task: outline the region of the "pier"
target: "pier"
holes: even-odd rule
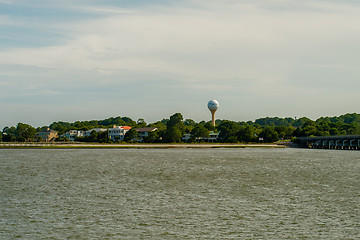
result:
[[[297,143],[304,147],[318,149],[329,149],[350,150],[360,150],[360,135],[344,135],[340,136],[332,136],[310,137],[300,137],[297,139]]]

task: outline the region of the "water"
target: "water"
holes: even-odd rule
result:
[[[6,239],[360,239],[360,154],[356,151],[345,151],[290,149],[247,149],[93,149],[82,150],[26,149],[0,149],[0,239]]]

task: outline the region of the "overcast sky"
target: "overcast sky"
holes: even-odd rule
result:
[[[213,97],[221,103],[216,118],[238,121],[246,121],[268,116],[317,118],[323,116],[337,116],[348,113],[360,112],[360,0],[151,0],[0,0],[0,128],[22,122],[37,126],[48,125],[55,121],[68,121],[102,119],[118,116],[127,116],[134,119],[143,118],[148,122],[155,122],[178,112],[195,121],[210,120],[211,116],[206,104]]]

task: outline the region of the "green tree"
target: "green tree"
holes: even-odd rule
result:
[[[279,138],[278,134],[273,126],[268,126],[264,128],[258,136],[264,138],[264,142],[274,142],[279,140]]]
[[[147,124],[143,118],[139,118],[137,121],[137,127],[140,128],[146,127]]]
[[[349,135],[353,135],[360,134],[360,123],[356,122],[352,122],[350,125],[350,126],[347,132]]]
[[[132,127],[136,127],[137,123],[129,117],[122,117],[122,120],[126,123],[124,124]]]
[[[330,135],[339,135],[340,133],[338,129],[333,127],[334,128],[330,128]]]
[[[317,135],[317,130],[316,126],[309,125],[305,127],[304,127],[301,132],[302,134],[302,136],[308,136],[306,137],[315,136]]]
[[[211,121],[209,121],[205,123],[204,126],[204,127],[210,131],[215,131],[216,129],[213,125]]]
[[[238,140],[237,138],[240,127],[237,123],[232,121],[224,120],[218,127],[219,132],[220,130],[219,137],[221,139],[225,142],[237,142]]]
[[[94,129],[90,134],[90,136],[86,137],[85,138],[86,141],[89,142],[97,142],[98,138],[98,131],[97,133]]]
[[[290,139],[292,137],[295,130],[295,128],[291,126],[276,126],[275,129],[276,133],[277,132],[279,136],[279,138],[284,139]]]
[[[181,113],[174,113],[176,114],[172,115],[166,125],[167,125],[167,129],[169,129],[173,127],[175,127],[179,129],[181,131],[183,131],[185,128],[185,126],[183,122],[183,117]]]
[[[209,138],[209,130],[202,125],[198,124],[191,132],[191,136],[195,138]]]
[[[49,127],[51,129],[58,131],[58,132],[60,135],[72,129],[76,129],[75,128],[75,127],[73,128],[72,125],[74,125],[67,122],[56,122],[52,123]],[[47,126],[45,126],[41,128],[42,129],[37,131],[46,130]]]
[[[133,128],[128,131],[126,133],[124,137],[124,141],[127,142],[132,142],[138,140],[139,136],[139,133]]]
[[[157,121],[157,122],[149,124],[149,127],[155,127],[159,130],[157,131],[162,131],[166,130],[167,126],[166,128],[166,124],[163,123],[163,121]]]
[[[4,127],[2,132],[3,136],[3,139],[1,139],[5,142],[11,142],[17,140],[15,139],[16,137],[16,128],[12,126],[10,127]]]
[[[58,142],[69,142],[70,140],[66,137],[61,137],[55,140]]]
[[[18,123],[16,130],[16,136],[18,141],[30,141],[34,139],[36,133],[36,129],[28,124]]]
[[[167,142],[180,142],[182,137],[182,133],[180,129],[177,126],[173,126],[171,127],[165,131],[165,139],[163,139]]]
[[[193,128],[196,124],[196,122],[194,120],[190,119],[186,119],[184,122],[185,126],[193,126]]]
[[[126,125],[126,123],[120,116],[118,117],[112,117],[104,120],[98,121],[98,124],[103,126],[112,127],[114,125],[121,126]]]
[[[330,127],[328,123],[331,121],[328,122],[326,121],[323,121],[317,124],[317,131],[316,135],[319,136],[326,136],[330,135]]]
[[[108,135],[108,131],[102,131],[104,132],[99,132],[97,137],[97,141],[100,143],[110,143],[111,141]]]
[[[294,123],[292,125],[296,127],[300,127],[304,126],[304,125],[307,121],[311,121],[309,118],[303,117],[301,118],[300,118],[294,121]]]
[[[148,136],[145,137],[144,140],[145,143],[153,143],[158,141],[159,140],[159,136],[158,131],[151,131],[153,132],[149,132]]]
[[[183,131],[184,133],[186,129],[184,122],[183,124],[183,117],[181,113],[176,113],[172,115],[168,121],[166,121],[166,125],[167,129],[162,132],[163,137],[163,141],[168,142],[177,142],[181,141]]]
[[[243,142],[256,142],[257,139],[256,134],[255,127],[251,126],[247,124],[243,125],[241,125],[238,132],[238,141]]]

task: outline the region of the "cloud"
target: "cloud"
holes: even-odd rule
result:
[[[256,110],[262,118],[266,108],[280,115],[301,110],[306,116],[306,109],[310,102],[323,101],[334,102],[334,92],[342,97],[359,90],[359,60],[356,54],[360,49],[360,18],[360,10],[355,2],[329,1],[243,1],[187,0],[165,5],[151,4],[141,7],[133,6],[129,7],[88,4],[80,0],[71,5],[57,2],[64,12],[78,12],[84,14],[83,18],[70,21],[40,21],[36,19],[22,24],[30,27],[36,21],[37,28],[57,33],[54,44],[34,47],[18,46],[4,49],[0,53],[0,62],[4,79],[10,80],[24,92],[29,91],[29,86],[35,87],[37,96],[55,92],[59,95],[74,99],[74,91],[84,97],[110,95],[103,101],[133,101],[130,106],[143,112],[141,101],[152,97],[157,105],[163,104],[165,110],[171,107],[163,102],[172,102],[173,108],[182,107],[177,101],[186,95],[185,105],[190,106],[201,98],[222,97],[225,103],[229,102],[227,115],[235,111],[238,105],[230,103],[248,101],[244,111]],[[297,103],[297,109],[292,111],[290,103],[287,107],[270,105],[278,102],[285,98],[310,93],[304,105]],[[16,97],[16,92],[4,90],[9,98]],[[27,74],[16,72],[12,66],[25,70]],[[41,37],[50,39],[49,35],[39,34],[39,42]],[[232,115],[231,118],[240,118],[246,114],[242,115]],[[4,23],[9,16],[4,16],[0,21]],[[349,86],[342,84],[345,78]],[[318,112],[314,108],[313,115]]]

